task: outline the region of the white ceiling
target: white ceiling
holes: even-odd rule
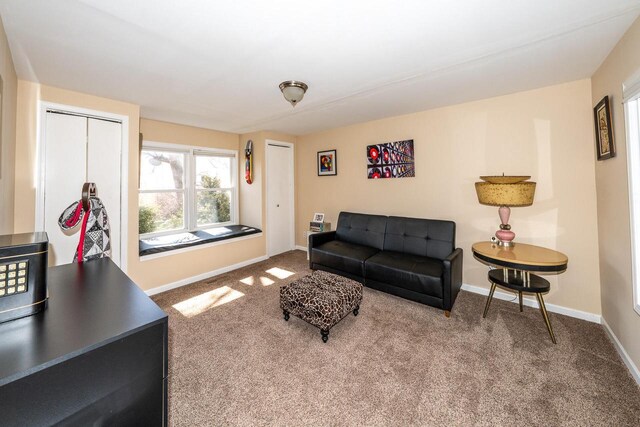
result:
[[[328,0],[311,2],[288,0],[243,0],[227,1],[197,0],[0,0],[0,11],[19,78],[141,105],[143,117],[238,133],[259,130],[271,130],[301,134],[579,79],[590,77],[640,13],[640,0],[351,0]],[[306,97],[294,110],[282,97],[277,84],[290,78],[310,84]]]

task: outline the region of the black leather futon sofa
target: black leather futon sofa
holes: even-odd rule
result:
[[[323,270],[351,278],[369,287],[445,310],[444,314],[448,317],[462,284],[462,268],[463,250],[455,247],[455,222],[449,221],[386,216],[340,212],[336,231],[313,234],[309,236],[309,256],[310,268]]]

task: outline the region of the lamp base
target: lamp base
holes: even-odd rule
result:
[[[501,246],[509,247],[510,246],[514,246],[515,244],[513,241],[515,237],[515,233],[509,230],[499,229],[501,230],[496,231],[495,235],[499,242],[498,244]]]
[[[501,222],[500,228],[495,234],[496,238],[500,241],[499,245],[502,246],[509,247],[514,245],[513,241],[515,237],[515,233],[511,231],[511,227],[508,223],[510,215],[510,208],[507,206],[502,206],[498,209]]]

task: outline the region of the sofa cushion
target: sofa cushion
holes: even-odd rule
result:
[[[380,282],[387,283],[416,292],[433,296],[443,299],[443,286],[442,282],[443,266],[441,261],[437,259],[427,257],[392,251],[381,251],[365,261],[365,282],[370,279]]]
[[[364,261],[379,251],[374,248],[350,243],[343,241],[335,240],[323,244],[313,249],[310,256],[312,264],[320,264],[331,268],[335,270],[343,271],[357,276],[364,277]]]
[[[394,217],[389,217],[387,222],[386,233],[384,243],[384,250],[386,250],[434,258],[442,260],[452,253],[455,248],[455,222],[450,221]]]
[[[336,236],[337,240],[355,244],[367,246],[381,250],[383,249],[387,219],[386,216],[373,215],[344,212],[340,212],[336,232]]]

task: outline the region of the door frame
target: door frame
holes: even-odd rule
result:
[[[295,147],[293,143],[267,139],[265,141],[265,189],[266,211],[265,225],[266,231],[266,249],[267,257],[271,257],[270,248],[269,218],[272,213],[270,213],[269,192],[269,164],[268,162],[270,145],[283,146],[291,149],[291,169],[290,178],[291,182],[290,203],[290,239],[289,246],[292,251],[295,247],[295,175]]]
[[[44,231],[45,218],[44,213],[45,200],[44,187],[46,176],[45,157],[46,135],[46,128],[44,122],[48,109],[96,119],[104,119],[121,122],[121,168],[120,173],[121,179],[120,188],[120,269],[126,273],[128,262],[128,243],[129,205],[128,201],[129,169],[129,117],[125,115],[45,101],[39,101],[37,119],[36,164],[34,170],[34,180],[36,188],[35,213],[35,231]]]

